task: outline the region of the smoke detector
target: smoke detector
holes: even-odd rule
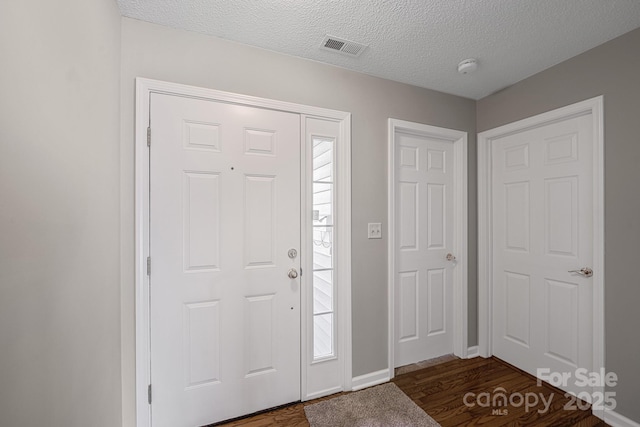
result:
[[[326,35],[323,40],[321,45],[321,49],[339,53],[343,54],[347,56],[356,57],[360,56],[365,49],[366,49],[367,45],[344,39],[328,35]]]
[[[460,62],[458,65],[457,69],[460,74],[468,74],[472,73],[477,70],[478,66],[478,63],[476,59],[470,58],[471,59],[466,59]]]

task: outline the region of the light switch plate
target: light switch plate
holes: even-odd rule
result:
[[[381,223],[368,223],[368,238],[371,239],[380,239],[382,238],[381,227]]]

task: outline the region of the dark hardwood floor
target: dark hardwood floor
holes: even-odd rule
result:
[[[607,425],[588,410],[569,410],[565,408],[572,403],[560,390],[545,384],[538,386],[535,378],[498,359],[475,358],[466,360],[456,359],[396,376],[392,381],[417,404],[444,427],[463,426],[555,426],[602,427]],[[223,426],[309,426],[306,420],[303,407],[318,400],[297,404],[225,424]],[[502,391],[511,401],[504,406],[498,397]],[[528,408],[525,400],[520,400],[519,396],[529,400]],[[487,404],[495,401],[495,405]]]

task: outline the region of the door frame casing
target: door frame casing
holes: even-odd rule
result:
[[[342,180],[336,183],[336,199],[339,216],[336,220],[336,248],[342,261],[335,275],[340,284],[338,296],[339,306],[339,322],[338,330],[343,359],[342,373],[343,377],[342,388],[350,391],[352,378],[351,297],[351,113],[238,94],[138,77],[136,81],[135,122],[135,171],[134,175],[135,207],[135,327],[136,425],[140,427],[151,426],[151,407],[148,403],[148,387],[151,382],[150,322],[149,277],[147,273],[147,259],[149,255],[150,171],[150,148],[147,144],[151,94],[156,93],[235,104],[299,114],[301,118],[300,140],[301,148],[301,180],[306,178],[305,164],[307,153],[305,141],[304,117],[313,117],[340,122],[340,143],[335,149],[340,168],[337,172]],[[306,343],[310,313],[306,300],[312,297],[310,274],[300,276],[300,289],[301,343]],[[306,346],[301,345],[301,373],[300,396],[304,399],[309,355]],[[306,203],[305,185],[301,189],[301,227],[308,223],[307,219],[312,213]],[[307,233],[301,229],[301,248],[306,247]]]
[[[453,352],[457,356],[465,359],[468,355],[468,336],[467,332],[468,304],[468,221],[467,154],[468,136],[467,132],[390,118],[388,122],[388,225],[388,335],[389,339],[388,346],[389,373],[390,378],[394,378],[395,360],[395,299],[394,284],[397,271],[396,266],[395,246],[396,242],[395,227],[396,220],[395,215],[395,182],[396,169],[395,164],[396,133],[400,131],[421,136],[432,137],[452,142],[454,152],[454,239],[452,251],[456,256],[457,264],[453,271],[453,295],[452,299],[453,317]]]
[[[593,267],[593,362],[592,371],[597,372],[605,366],[604,351],[604,187],[604,140],[603,95],[563,107],[482,132],[478,134],[478,318],[479,355],[483,357],[491,357],[493,353],[492,326],[493,284],[493,249],[492,206],[493,198],[491,186],[492,180],[492,144],[495,139],[552,123],[588,114],[592,114],[593,148]],[[597,409],[593,413],[603,419],[603,411]],[[603,387],[594,387],[594,392],[603,392]]]

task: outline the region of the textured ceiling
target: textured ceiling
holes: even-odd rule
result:
[[[372,75],[475,99],[483,97],[640,26],[640,0],[310,0],[118,0],[122,15],[176,28],[203,33],[283,53],[326,63]],[[362,43],[370,46],[356,59],[320,49],[321,42],[326,34]],[[458,62],[469,57],[478,58],[479,68],[473,75],[459,75],[456,70]]]

